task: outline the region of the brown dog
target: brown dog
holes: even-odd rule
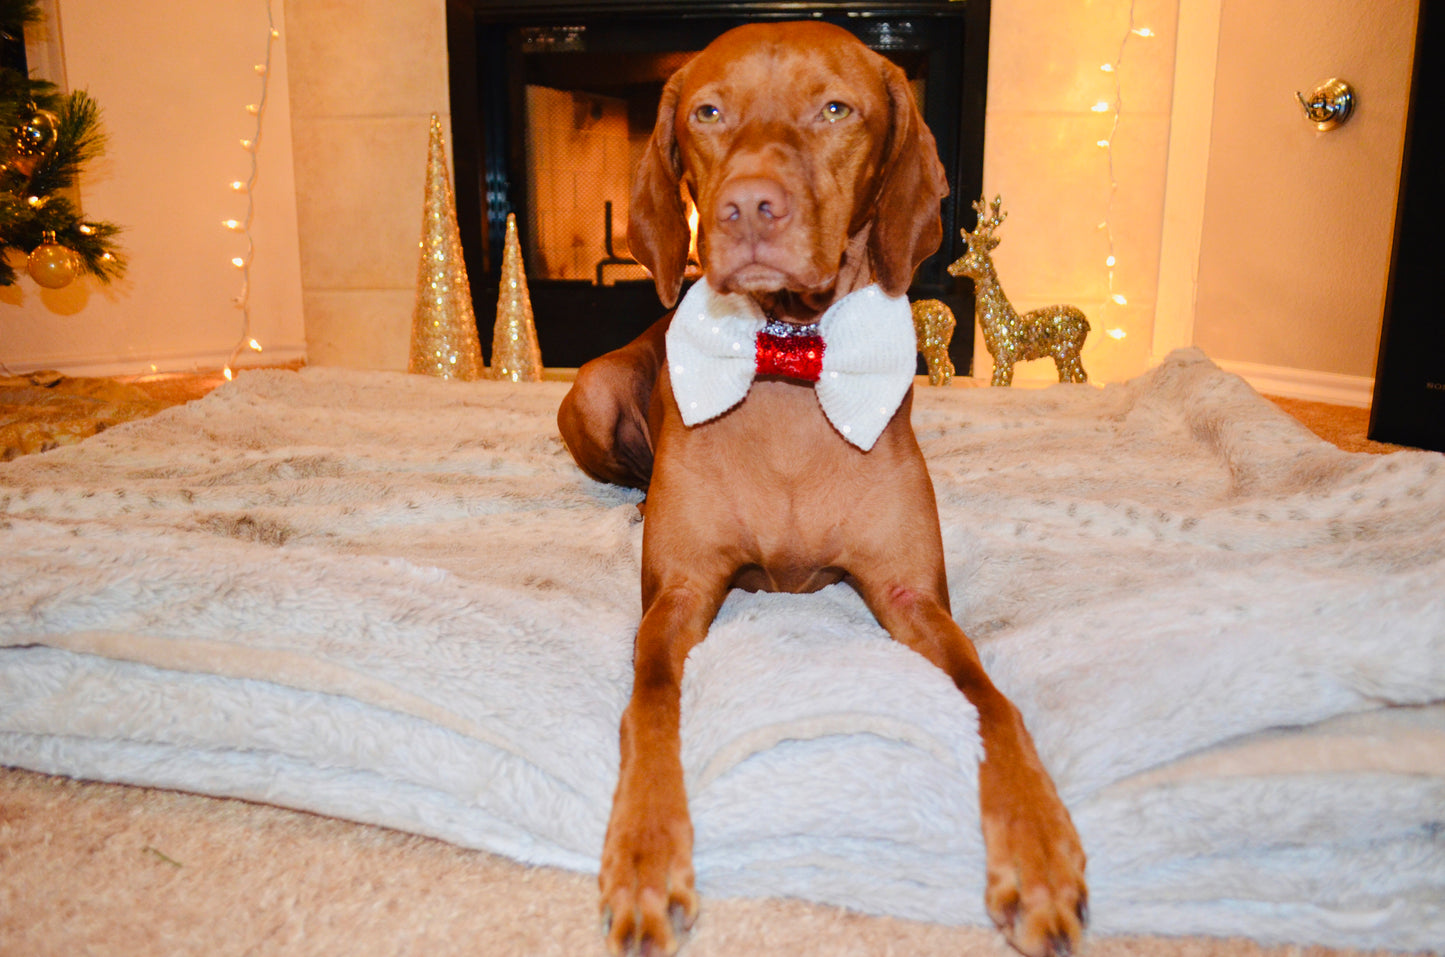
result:
[[[668,81],[632,199],[628,244],[669,304],[678,299],[690,242],[681,187],[694,197],[700,213],[699,253],[706,273],[677,310],[630,344],[583,366],[558,415],[567,448],[589,476],[646,490],[641,621],[635,644],[635,683],[621,726],[620,773],[600,867],[601,904],[610,950],[672,953],[699,910],[691,861],[692,831],[680,758],[679,703],[684,662],[733,587],[806,593],[841,580],[853,586],[889,633],[942,668],[977,709],[985,752],[979,780],[989,913],[1014,946],[1029,955],[1066,953],[1079,941],[1086,918],[1085,854],[1016,708],[990,683],[971,643],[951,617],[933,488],[910,422],[913,344],[910,318],[904,367],[898,359],[898,306],[916,267],[941,240],[940,201],[948,192],[942,169],[903,72],[838,27],[809,22],[744,26],[720,37]],[[744,353],[742,394],[713,395],[721,372],[696,387],[700,341],[721,335],[721,350]],[[829,361],[847,350],[811,327],[843,329],[843,313],[853,317],[847,336],[867,341],[853,366],[889,365],[887,385]],[[846,406],[855,391],[867,396],[871,426]]]

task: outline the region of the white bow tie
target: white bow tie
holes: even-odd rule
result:
[[[917,341],[907,297],[888,297],[876,284],[854,291],[833,304],[815,323],[805,327],[767,319],[750,296],[715,292],[705,278],[694,284],[680,303],[667,333],[667,358],[674,395],[686,426],[712,420],[744,400],[756,374],[775,374],[812,382],[823,412],[844,439],[865,451],[871,449],[911,386],[916,366]]]

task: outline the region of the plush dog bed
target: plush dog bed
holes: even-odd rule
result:
[[[586,480],[563,451],[552,420],[565,384],[453,383],[403,375],[320,370],[248,373],[204,399],[0,470],[0,763],[47,772],[241,797],[414,831],[532,862],[595,871],[617,768],[617,720],[629,689],[641,533],[636,494]],[[1321,442],[1197,352],[1183,352],[1129,385],[1038,390],[919,389],[913,416],[937,489],[955,611],[998,683],[1023,710],[1088,849],[1094,927],[1105,932],[1248,934],[1260,940],[1411,949],[1445,940],[1445,457],[1436,454],[1348,455]],[[734,595],[689,663],[683,702],[684,755],[703,894],[786,895],[932,921],[983,921],[974,713],[942,674],[886,637],[851,591],[841,585],[811,596]]]

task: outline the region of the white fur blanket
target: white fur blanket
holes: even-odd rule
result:
[[[320,370],[249,373],[203,400],[0,470],[0,762],[47,772],[249,798],[420,832],[532,862],[595,871],[616,774],[618,717],[629,692],[641,533],[636,494],[586,480],[562,450],[553,419],[564,385],[462,384],[404,375]],[[1022,709],[1085,840],[1097,930],[1248,935],[1264,940],[1410,949],[1445,941],[1445,456],[1426,453],[1351,456],[1321,442],[1196,352],[1184,352],[1127,386],[919,390],[913,416],[937,487],[954,607],[998,683]],[[851,590],[839,585],[812,596],[734,595],[688,665],[682,734],[704,894],[789,895],[925,920],[983,923],[975,714],[942,674],[886,637]]]

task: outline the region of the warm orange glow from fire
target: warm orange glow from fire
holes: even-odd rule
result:
[[[698,262],[698,225],[699,215],[696,207],[689,200],[688,205],[688,222],[690,233],[689,253],[688,257],[690,261]]]

